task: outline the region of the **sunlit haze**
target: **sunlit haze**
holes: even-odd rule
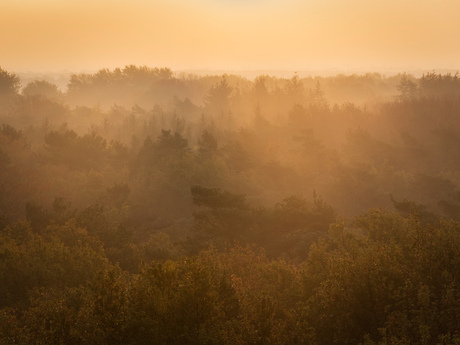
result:
[[[265,69],[365,71],[432,69],[456,69],[460,60],[460,47],[458,43],[460,2],[449,0],[347,0],[252,0],[130,0],[107,1],[69,0],[3,0],[0,5],[0,39],[1,43],[0,66],[15,71],[95,70],[106,67],[111,68],[132,64],[154,66],[167,66],[175,70],[261,70]]]
[[[165,344],[274,345],[299,344],[401,344],[460,345],[460,0],[0,0],[0,344]]]

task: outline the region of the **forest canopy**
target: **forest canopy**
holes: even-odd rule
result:
[[[65,89],[44,78],[22,83],[18,75],[0,68],[0,344],[150,344],[152,339],[161,344],[460,344],[460,75],[430,72],[418,77],[406,73],[390,76],[376,74],[281,78],[263,74],[252,80],[233,74],[199,76],[175,73],[172,69],[130,65],[123,68],[71,75]]]

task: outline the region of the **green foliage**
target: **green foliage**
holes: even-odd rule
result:
[[[237,76],[173,76],[171,70],[131,66],[71,76],[67,93],[61,96],[54,85],[33,81],[20,94],[15,89],[0,100],[0,214],[0,343],[10,344],[232,344],[454,344],[459,342],[460,225],[459,173],[460,163],[458,76],[431,73],[419,78],[403,75],[387,78],[377,74],[289,79],[261,76],[253,82]],[[397,213],[386,211],[393,206]]]
[[[50,156],[50,160],[56,164],[63,164],[73,169],[86,169],[98,167],[103,163],[106,157],[107,147],[106,140],[94,132],[79,137],[74,131],[65,129],[66,130],[60,132],[56,131],[52,131],[46,134],[44,140],[46,149]]]
[[[7,166],[11,161],[7,153],[2,150],[4,149],[0,148],[0,166],[3,167]]]
[[[178,344],[186,342],[192,344],[211,343],[215,335],[211,333],[216,331],[214,323],[219,315],[216,303],[216,288],[213,284],[210,271],[198,261],[191,260],[182,264],[169,262],[165,264],[155,264],[143,271],[139,279],[135,284],[131,295],[132,315],[130,315],[130,332],[138,344],[145,344],[154,339],[160,344]],[[146,301],[142,296],[152,296]]]
[[[207,250],[193,256],[145,264],[138,275],[129,275],[116,268],[111,268],[82,242],[86,235],[74,228],[79,239],[65,245],[53,235],[70,230],[73,226],[48,228],[46,239],[32,235],[29,229],[21,241],[9,237],[10,230],[1,234],[2,274],[2,306],[0,319],[9,322],[11,328],[0,327],[0,338],[5,340],[41,344],[57,342],[83,344],[111,344],[115,343],[148,344],[154,339],[158,344],[297,344],[301,343],[322,344],[340,343],[345,344],[454,344],[459,341],[458,334],[460,315],[460,290],[457,282],[460,278],[460,224],[444,220],[436,224],[424,225],[414,216],[405,217],[381,210],[372,210],[349,222],[343,221],[333,224],[327,237],[313,245],[305,261],[296,266],[279,259],[270,260],[264,253],[236,247],[223,251]],[[285,204],[293,204],[292,209],[297,210],[305,208],[304,202],[290,198]],[[72,258],[85,262],[86,266],[75,265]],[[22,313],[13,311],[20,307]]]
[[[433,71],[425,74],[420,78],[420,86],[422,95],[426,97],[454,97],[460,95],[460,77],[458,72],[454,75],[448,73],[444,75],[440,74]]]
[[[20,86],[20,79],[16,74],[10,73],[0,67],[0,96],[4,96],[18,93]]]
[[[226,76],[224,75],[221,81],[215,85],[212,86],[208,92],[208,93],[203,99],[206,106],[212,112],[216,112],[219,114],[224,114],[228,111],[230,106],[231,96],[233,92],[233,88],[229,84]]]
[[[31,229],[22,223],[3,230],[0,235],[1,270],[1,307],[10,306],[18,307],[28,305],[28,295],[33,289],[44,288],[76,287],[91,279],[97,271],[104,268],[106,264],[106,259],[98,247],[94,245],[84,232],[74,225],[56,226],[49,228],[43,236],[32,234]]]
[[[439,216],[427,210],[425,205],[416,203],[412,201],[405,199],[401,201],[397,201],[390,195],[394,207],[402,216],[408,217],[414,215],[424,224],[435,223],[439,221]]]
[[[123,183],[125,184],[115,184],[107,189],[107,193],[110,200],[110,203],[118,207],[119,207],[123,206],[126,202],[131,190],[130,189],[127,183]]]
[[[70,78],[67,88],[67,96],[73,103],[80,104],[90,103],[91,104],[101,104],[107,106],[113,105],[112,98],[116,94],[118,104],[125,104],[132,100],[133,97],[139,98],[139,94],[145,92],[155,83],[159,81],[172,78],[172,71],[167,68],[151,68],[144,66],[127,65],[123,69],[117,68],[113,70],[106,69],[102,69],[93,74],[73,74]]]
[[[313,205],[309,204],[306,199],[295,196],[291,196],[283,200],[283,202],[276,204],[274,210],[274,221],[278,223],[274,226],[280,230],[278,231],[292,231],[292,229],[301,229],[307,227],[313,230],[323,232],[327,232],[329,224],[335,221],[335,211],[314,193],[313,198]]]
[[[30,82],[23,88],[22,93],[25,96],[34,96],[45,97],[58,100],[62,97],[61,93],[56,85],[46,81],[42,80],[36,80],[31,82]]]
[[[285,97],[288,104],[301,104],[299,105],[305,104],[306,96],[306,91],[304,86],[302,82],[296,73],[292,78],[285,81],[284,88]]]
[[[194,204],[201,207],[194,215],[195,245],[212,244],[220,248],[233,245],[234,242],[264,247],[271,256],[285,255],[291,259],[304,258],[312,242],[317,239],[320,234],[325,234],[330,224],[335,221],[335,211],[314,193],[312,205],[302,198],[292,196],[275,205],[273,209],[255,208],[247,204],[244,195],[238,195],[218,189],[212,189],[199,186],[193,186],[191,191]]]
[[[158,159],[164,159],[169,156],[181,157],[187,153],[189,149],[188,148],[188,144],[187,140],[178,133],[177,132],[172,135],[170,131],[162,130],[161,134],[158,138],[156,142],[155,148]]]
[[[189,152],[188,141],[178,133],[171,134],[171,131],[162,130],[160,135],[154,143],[150,136],[147,137],[139,151],[138,160],[140,164],[149,167],[158,164],[164,167],[173,164],[178,161],[183,160]]]
[[[245,195],[236,195],[231,193],[227,191],[222,191],[216,188],[207,188],[200,186],[191,186],[191,192],[194,204],[198,206],[205,206],[213,209],[220,208],[239,208],[241,209],[246,207],[245,199]]]
[[[50,216],[47,210],[46,210],[40,205],[32,201],[28,201],[25,206],[26,220],[29,221],[33,230],[38,233],[42,232],[49,223],[50,221]]]
[[[446,223],[422,227],[417,219],[400,217],[383,211],[376,210],[356,219],[356,225],[351,228],[341,225],[334,228],[329,243],[322,245],[313,251],[304,265],[305,269],[304,284],[315,293],[309,297],[312,303],[310,309],[312,313],[309,320],[316,331],[321,343],[327,344],[336,342],[355,344],[365,339],[377,341],[382,339],[381,329],[385,330],[384,335],[393,342],[404,340],[409,343],[434,343],[438,337],[455,333],[458,326],[442,318],[444,307],[440,307],[447,296],[452,296],[452,287],[459,273],[457,266],[458,250],[450,245],[459,241],[458,225]],[[315,272],[320,272],[321,278],[315,281]],[[458,290],[455,299],[454,305],[458,303]]]
[[[290,109],[289,114],[289,119],[292,123],[296,125],[304,123],[308,120],[308,114],[309,116],[307,109],[303,106],[299,104],[296,104]]]
[[[199,148],[198,150],[200,154],[201,155],[208,158],[212,158],[212,155],[217,153],[218,147],[218,143],[216,139],[213,135],[213,134],[209,132],[206,130],[204,130],[201,137],[198,142]]]
[[[3,136],[7,138],[11,141],[15,141],[21,139],[23,135],[22,136],[22,132],[7,124],[2,124],[2,126],[0,128],[0,132]]]
[[[413,100],[417,95],[418,97],[418,90],[417,85],[410,76],[408,76],[405,72],[401,77],[400,82],[397,88],[400,93],[399,97],[401,101],[408,101]]]

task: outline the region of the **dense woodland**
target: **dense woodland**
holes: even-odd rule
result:
[[[460,344],[460,76],[430,72],[418,78],[405,73],[389,77],[377,74],[279,78],[263,74],[252,80],[235,75],[208,75],[178,74],[167,68],[128,66],[118,69],[71,75],[65,90],[45,79],[24,82],[14,73],[0,68],[0,344],[455,344]]]

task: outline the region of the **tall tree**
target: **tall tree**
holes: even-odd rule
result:
[[[19,90],[20,86],[20,78],[16,74],[10,73],[0,67],[0,95],[17,94]]]

